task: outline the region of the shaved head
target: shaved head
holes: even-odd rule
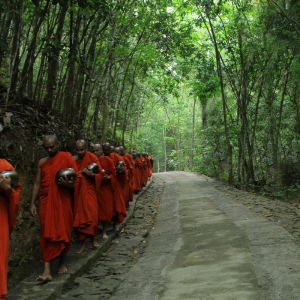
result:
[[[120,147],[116,147],[115,150],[116,153],[119,154],[120,154]]]
[[[110,143],[103,143],[102,146],[102,148],[104,156],[109,156],[112,151],[112,145],[111,147]]]
[[[45,136],[43,141],[44,143],[46,142],[53,141],[54,143],[58,143],[58,140],[56,135],[54,134],[50,135],[47,135]]]
[[[79,145],[80,145],[84,147],[87,147],[87,142],[85,140],[81,139],[76,141],[76,148],[78,144]]]
[[[98,158],[101,157],[101,156],[103,152],[102,153],[102,148],[100,144],[94,144],[92,147],[92,153],[96,155]]]
[[[119,152],[121,156],[124,156],[125,154],[125,150],[123,146],[120,146],[119,148]]]
[[[81,139],[81,140],[76,141],[75,146],[77,154],[79,158],[83,158],[87,150],[87,145],[86,141]]]
[[[46,137],[45,135],[43,142],[43,146],[48,155],[51,157],[55,156],[58,152],[59,148],[59,143],[57,138],[56,135],[47,135]]]

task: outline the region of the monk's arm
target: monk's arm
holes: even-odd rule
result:
[[[7,196],[10,196],[12,192],[11,183],[11,179],[7,176],[0,175],[0,190],[4,192]]]
[[[37,172],[35,181],[33,187],[31,200],[30,209],[30,213],[34,218],[36,215],[36,209],[35,204],[34,204],[37,197],[39,193],[41,184],[41,164],[43,163],[42,160],[40,160],[37,167]]]

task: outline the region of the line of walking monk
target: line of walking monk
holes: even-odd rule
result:
[[[72,156],[69,152],[59,151],[59,141],[55,135],[49,135],[44,138],[43,146],[48,155],[38,162],[36,179],[33,187],[30,208],[30,213],[34,218],[37,214],[35,202],[39,194],[39,212],[41,231],[40,245],[45,266],[43,274],[38,277],[36,281],[51,281],[50,263],[59,258],[58,275],[67,272],[65,261],[66,256],[71,246],[71,232],[73,227],[82,246],[77,253],[81,253],[87,250],[86,239],[90,239],[94,248],[99,246],[95,239],[98,233],[98,223],[100,223],[103,239],[109,238],[106,233],[107,224],[112,221],[114,230],[118,230],[118,224],[124,221],[129,202],[133,200],[133,193],[139,193],[152,175],[153,159],[146,153],[137,153],[127,154],[122,146],[115,148],[108,143],[92,145],[92,152],[88,152],[88,146],[85,140],[78,140],[75,145],[76,155]],[[11,179],[7,176],[0,175],[0,242],[1,246],[0,255],[0,299],[5,299],[7,292],[7,279],[9,244],[9,237],[13,230],[16,218],[16,212],[20,210],[21,188],[20,182],[16,188],[11,188]],[[57,179],[55,174],[59,171],[70,167],[75,170],[77,178],[64,176]],[[15,169],[4,159],[0,159],[0,171]],[[95,174],[87,167],[93,163],[99,166],[99,172]]]

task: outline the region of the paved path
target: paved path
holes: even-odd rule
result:
[[[286,230],[274,223],[263,220],[244,206],[229,198],[218,191],[202,177],[192,173],[178,172],[154,174],[165,181],[165,187],[154,228],[151,232],[149,242],[144,254],[127,274],[116,292],[110,299],[115,300],[150,300],[158,299],[165,300],[212,299],[229,300],[292,299],[300,299],[300,269],[299,248],[294,242],[294,238]]]

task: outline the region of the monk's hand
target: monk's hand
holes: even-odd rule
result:
[[[106,174],[104,174],[103,179],[106,180],[110,180],[111,178]]]
[[[72,176],[71,179],[72,180],[68,180],[67,176],[63,176],[65,177],[60,177],[58,181],[58,185],[59,184],[66,187],[72,189],[70,188],[74,188],[74,184],[75,180]]]
[[[9,195],[12,193],[11,182],[11,180],[9,176],[6,176],[0,175],[0,189],[3,193],[4,192]]]
[[[85,168],[82,173],[87,176],[93,178],[95,177],[95,173],[94,175],[93,171],[89,170],[90,169]]]
[[[35,217],[37,213],[36,212],[36,206],[33,204],[31,204],[30,210],[30,214],[34,217]]]

